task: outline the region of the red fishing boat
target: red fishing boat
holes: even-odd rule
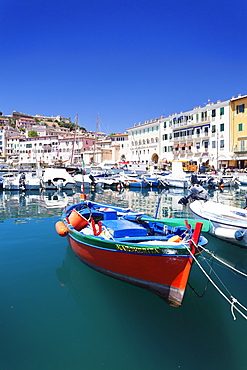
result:
[[[69,243],[77,257],[90,267],[105,274],[136,286],[144,288],[166,300],[171,306],[180,306],[182,302],[194,256],[200,250],[200,246],[207,245],[207,239],[201,235],[201,230],[208,231],[208,222],[197,222],[197,220],[171,219],[157,219],[119,207],[109,205],[85,201],[66,208],[62,216],[62,221],[57,222],[56,229],[59,235],[68,237]]]

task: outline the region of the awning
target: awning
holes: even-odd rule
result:
[[[244,157],[237,157],[230,159],[233,160],[247,160],[247,156],[242,156]]]
[[[218,160],[226,160],[224,161],[234,160],[234,158],[228,156],[222,155],[221,154],[218,158]]]
[[[184,142],[183,144],[179,144],[179,146],[180,148],[185,147],[186,147],[186,144]]]
[[[193,146],[193,143],[191,142],[189,143],[187,143],[187,147],[192,146]]]
[[[173,145],[173,148],[178,148],[179,146],[179,144],[175,144],[177,145]]]

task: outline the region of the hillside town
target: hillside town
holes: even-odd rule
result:
[[[111,166],[119,166],[119,164],[136,164],[148,167],[153,164],[158,168],[164,168],[174,161],[183,161],[187,167],[195,168],[206,166],[217,169],[230,168],[245,169],[247,165],[247,95],[239,95],[226,101],[208,102],[202,106],[198,106],[188,111],[172,114],[133,124],[123,133],[117,133],[109,135],[98,131],[99,117],[97,117],[95,129],[90,131],[73,122],[68,118],[57,116],[48,117],[39,115],[34,116],[13,111],[11,115],[0,114],[0,162],[14,166],[21,164],[35,165],[38,163],[51,166],[57,164],[80,166],[82,161],[87,165],[107,163]]]

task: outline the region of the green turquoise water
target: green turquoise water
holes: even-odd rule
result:
[[[79,194],[31,194],[23,195],[0,192],[0,248],[1,252],[0,265],[0,288],[1,298],[0,333],[0,370],[75,370],[84,369],[88,370],[111,369],[117,370],[184,369],[214,369],[245,370],[247,362],[246,339],[247,320],[235,312],[236,320],[234,320],[228,303],[207,280],[196,264],[193,265],[183,304],[180,308],[173,308],[154,295],[139,288],[123,283],[92,270],[77,259],[69,248],[67,240],[58,236],[54,230],[55,223],[59,220],[64,204],[71,204],[80,200]],[[154,216],[159,193],[155,191],[124,191],[120,193],[112,191],[102,191],[92,194],[87,194],[87,199],[127,206],[144,211]],[[212,263],[209,256],[201,255],[199,261],[215,281],[215,276],[210,269],[217,273],[224,285],[217,283],[228,297],[230,293],[247,308],[247,279],[218,263]],[[247,251],[209,236],[208,248],[233,266],[247,273]],[[159,212],[160,216],[191,216],[190,212],[176,202],[184,194],[179,189],[162,192],[162,199]],[[242,188],[235,191],[226,190],[212,193],[212,200],[244,206],[247,189]]]

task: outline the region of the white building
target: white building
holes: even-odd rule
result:
[[[163,122],[163,116],[149,121],[145,121],[142,125],[142,123],[135,124],[134,127],[127,129],[129,142],[129,145],[127,157],[130,158],[132,163],[136,163],[143,164],[147,165],[152,162],[154,163],[158,163],[161,153],[160,154],[161,146],[161,122]]]
[[[172,129],[173,143],[172,148],[173,160],[179,160],[190,161],[197,165],[208,164],[218,167],[219,162],[221,159],[229,157],[230,149],[230,100],[222,102],[218,101],[216,104],[210,103],[203,107],[195,107],[193,110],[169,116],[169,124]]]
[[[81,163],[82,154],[94,144],[94,138],[90,138],[80,135],[78,137],[74,136],[69,138],[61,138],[60,136],[53,136],[33,137],[28,138],[20,137],[11,137],[7,138],[7,145],[6,154],[7,162],[11,163],[15,162],[29,164],[34,164],[38,162],[46,163],[51,165],[57,162],[68,164],[72,163],[80,165]]]

